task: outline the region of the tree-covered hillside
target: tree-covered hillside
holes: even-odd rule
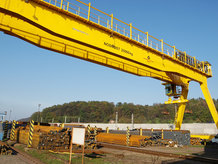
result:
[[[164,104],[153,104],[152,106],[146,105],[138,105],[131,103],[120,103],[115,104],[111,102],[101,101],[91,101],[87,102],[83,101],[77,101],[75,102],[66,103],[62,105],[57,105],[50,107],[46,108],[40,113],[36,112],[32,114],[31,118],[36,121],[42,117],[43,122],[64,122],[66,117],[66,122],[77,122],[79,117],[81,122],[106,123],[107,123],[111,120],[115,120],[115,115],[118,111],[118,123],[131,123],[131,118],[132,112],[134,115],[134,123],[174,123],[175,108],[175,104],[166,105]],[[213,120],[206,103],[204,99],[200,98],[196,99],[190,99],[185,110],[189,112],[184,114],[184,123],[208,123],[213,122]],[[215,105],[218,110],[218,99],[214,101]]]

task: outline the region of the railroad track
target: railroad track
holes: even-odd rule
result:
[[[0,141],[0,155],[12,155],[13,151],[10,147],[9,145],[4,142]]]
[[[216,163],[216,164],[218,163],[218,159],[212,158],[203,157],[192,155],[184,155],[169,153],[156,151],[148,150],[142,148],[130,147],[120,145],[110,144],[106,143],[98,142],[98,145],[105,147],[110,148],[121,150],[125,150],[139,153],[155,155],[160,156],[176,158],[180,159],[191,160],[203,162],[210,163]]]
[[[0,141],[0,145],[3,147],[4,145],[4,149],[8,149],[7,150],[11,152],[9,153],[5,153],[1,155],[16,155],[21,159],[27,163],[32,164],[45,164],[43,163],[39,160],[35,158],[32,157],[26,153],[21,151],[21,150],[18,149],[7,144],[7,143]]]
[[[11,147],[11,149],[12,149],[16,152],[17,152],[18,157],[25,161],[26,162],[30,164],[45,164],[39,160],[35,158],[34,158],[26,153],[21,151],[22,150],[16,149],[18,148]]]

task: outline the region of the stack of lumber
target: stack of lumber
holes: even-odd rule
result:
[[[32,143],[32,147],[34,148],[41,149],[45,149],[50,150],[59,148],[62,149],[67,149],[69,148],[70,140],[70,133],[69,129],[58,127],[47,126],[43,126],[35,125],[34,128]],[[20,143],[28,145],[29,131],[29,126],[25,126],[27,127],[19,127],[15,129],[15,136],[14,140]]]
[[[125,134],[118,134],[104,133],[100,133],[96,136],[96,140],[99,142],[103,142],[113,144],[123,145],[127,145],[127,139]],[[133,146],[140,147],[143,142],[146,138],[148,138],[147,136],[131,135],[129,139],[129,146]]]
[[[169,139],[162,139],[159,137],[142,136],[138,135],[130,135],[129,139],[129,143],[128,146],[140,147],[145,146],[168,146],[173,147],[173,146],[178,143]],[[97,141],[100,142],[108,143],[113,144],[123,145],[127,145],[127,135],[125,134],[121,134],[103,133],[99,133],[96,137]]]

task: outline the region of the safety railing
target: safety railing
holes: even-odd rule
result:
[[[203,72],[209,74],[207,75],[212,75],[211,68],[210,64],[209,63],[205,64],[205,63],[198,60],[194,57],[190,56],[184,52],[181,51],[175,48],[175,46],[172,46],[164,42],[163,39],[160,40],[152,36],[146,32],[144,32],[132,26],[132,23],[128,24],[114,17],[113,14],[110,15],[98,9],[91,6],[91,3],[87,4],[79,0],[71,0],[74,2],[73,3],[66,0],[41,0],[64,10],[68,12],[70,12],[86,19],[97,24],[109,29],[114,32],[116,32],[124,36],[134,40],[160,52],[177,59],[184,63],[185,63],[190,66],[194,67]]]

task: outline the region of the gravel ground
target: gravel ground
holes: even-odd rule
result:
[[[165,157],[153,155],[139,153],[127,151],[125,150],[120,150],[108,148],[102,148],[101,150],[108,153],[106,156],[106,161],[115,164],[205,164],[205,162],[201,162],[197,161],[180,159],[175,158]],[[203,149],[197,149],[200,151]],[[154,151],[154,147],[150,149],[153,149]],[[180,150],[184,150],[185,151],[184,149],[180,149]],[[198,152],[197,150],[194,151]],[[170,150],[173,151],[173,149]],[[166,151],[166,148],[165,149]],[[162,150],[163,152],[163,149]],[[175,149],[174,150],[175,152]]]
[[[164,147],[156,146],[158,147],[152,146],[154,147],[146,147],[143,149],[149,150],[161,152],[172,153],[176,154],[180,154],[187,155],[195,153],[195,154],[199,154],[204,153],[204,147],[191,147],[187,146],[181,147]]]
[[[110,148],[102,147],[100,150],[106,153],[102,157],[103,161],[108,164],[108,163],[115,164],[204,164],[204,162],[174,158],[158,156],[149,154],[145,154],[133,152],[125,150],[119,150]],[[203,147],[204,146],[196,147],[192,147],[188,146],[186,147],[177,147],[179,148],[174,147],[170,148],[164,147],[147,147],[143,149],[145,149],[153,151],[165,152],[177,154],[195,154],[200,156],[218,158],[218,148],[216,147],[209,147],[211,146]],[[33,163],[29,160],[31,159],[27,159],[23,156],[18,154],[16,155],[1,155],[0,158],[0,164],[31,164]]]
[[[218,159],[218,146],[216,145],[209,145],[207,146],[192,146],[176,147],[146,147],[143,149],[149,150],[163,152],[178,154],[187,155],[195,155],[203,157],[214,158]]]
[[[30,164],[28,163],[23,160],[22,159],[19,155],[1,155],[0,158],[0,164]]]

